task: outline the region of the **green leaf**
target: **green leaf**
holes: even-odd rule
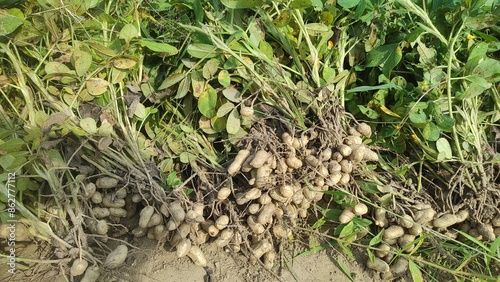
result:
[[[233,9],[239,9],[252,8],[257,7],[261,5],[266,1],[262,0],[221,0],[221,3],[228,8]]]
[[[5,142],[1,141],[3,143],[0,143],[0,151],[5,151],[11,153],[9,152],[14,152],[22,150],[25,145],[25,141],[24,143],[23,139],[17,138],[13,138],[15,139],[11,139]]]
[[[174,185],[175,181],[177,178],[177,176],[176,171],[172,171],[168,176],[166,181],[167,183],[167,185],[172,186]]]
[[[402,51],[400,46],[396,43],[390,44],[377,47],[370,51],[367,55],[367,67],[382,66],[382,71],[386,77],[390,77],[390,74],[392,70],[400,61],[402,57]]]
[[[272,59],[274,55],[273,55],[274,53],[271,44],[263,40],[262,39],[259,44],[259,48],[260,52],[267,56],[268,58]]]
[[[393,89],[399,90],[403,90],[404,89],[400,86],[393,83],[388,83],[386,84],[374,86],[360,86],[350,89],[346,91],[347,93],[364,92],[374,90]]]
[[[410,116],[410,121],[414,123],[423,123],[427,122],[427,115],[421,111],[417,110],[410,113],[409,118]]]
[[[439,138],[436,142],[436,146],[438,153],[439,151],[438,159],[441,160],[448,160],[452,158],[452,150],[450,145],[447,139],[443,138]],[[439,155],[440,157],[442,154],[443,159],[439,159]]]
[[[191,75],[187,75],[179,84],[176,95],[175,95],[174,99],[180,99],[184,97],[188,92],[190,88],[191,84]]]
[[[113,132],[113,125],[106,120],[104,120],[101,124],[101,125],[98,130],[98,135],[101,136],[110,136]]]
[[[171,45],[166,43],[162,43],[149,40],[141,39],[138,43],[143,47],[145,47],[154,52],[160,53],[164,53],[168,56],[170,56],[174,55],[178,53],[178,49]]]
[[[201,94],[198,101],[198,108],[201,113],[206,117],[210,119],[216,116],[217,93],[211,86],[207,86],[207,89],[203,92]]]
[[[472,78],[466,79],[472,81],[466,88],[464,92],[458,92],[456,95],[457,100],[461,100],[473,98],[480,95],[484,93],[484,91],[490,88],[491,88],[492,84],[487,82],[486,80],[482,78],[477,76],[473,76],[474,78],[470,77]]]
[[[419,62],[428,68],[432,68],[435,65],[436,61],[436,57],[437,53],[435,49],[431,47],[432,48],[429,48],[423,43],[419,41],[418,40],[417,51],[419,55]]]
[[[455,124],[455,120],[451,117],[447,115],[439,115],[434,117],[434,120],[437,126],[444,131],[449,132],[453,129],[453,127]]]
[[[409,260],[409,268],[411,276],[412,276],[413,282],[423,282],[424,280],[421,272],[417,264],[416,264],[411,260]]]
[[[366,115],[368,118],[375,119],[379,117],[379,114],[375,111],[372,109],[362,105],[358,105],[358,107],[362,113]]]
[[[135,37],[139,36],[137,28],[132,24],[129,23],[125,25],[121,30],[118,37],[121,39],[124,39],[127,44],[129,44],[131,40]]]
[[[225,117],[217,117],[217,116],[211,119],[211,125],[212,129],[216,132],[223,132],[225,129],[226,131],[227,122],[227,118]]]
[[[311,0],[312,8],[313,6],[316,11],[320,11],[322,10],[324,6],[322,0]]]
[[[351,221],[345,225],[342,229],[339,235],[339,238],[344,238],[352,234],[354,229],[354,223],[355,222]]]
[[[180,161],[185,164],[188,164],[197,159],[197,156],[191,153],[187,152],[182,152],[179,156]]]
[[[56,167],[61,168],[67,167],[67,166],[66,162],[62,156],[60,151],[55,149],[51,149],[46,152],[46,158],[50,160],[51,164],[52,167]]]
[[[19,18],[18,15],[24,16],[21,10],[20,10],[16,8],[12,8],[14,9],[5,10],[1,9],[0,12],[0,36],[4,36],[13,33],[17,28],[23,24],[23,18]]]
[[[336,73],[334,68],[331,68],[327,66],[324,66],[322,72],[322,77],[325,81],[328,84],[332,84],[334,79],[335,79]]]
[[[235,69],[239,66],[239,62],[237,58],[231,55],[226,61],[224,64],[223,68],[228,70]],[[261,42],[263,42],[262,40]]]
[[[234,108],[229,115],[227,119],[226,130],[228,133],[229,134],[236,134],[240,129],[240,116],[238,110],[235,108]]]
[[[36,184],[33,180],[32,182],[28,177],[20,177],[16,182],[16,188],[17,190],[22,192],[23,191],[29,190],[29,188],[35,186],[36,188]]]
[[[290,4],[290,6],[289,7],[293,9],[302,9],[311,7],[312,3],[311,0],[293,0]]]
[[[4,171],[11,167],[14,162],[17,159],[11,154],[8,154],[0,156],[0,165],[4,170]]]
[[[373,246],[379,244],[381,241],[382,243],[382,237],[384,232],[382,231],[380,231],[377,235],[372,238],[369,243],[369,246]]]
[[[408,110],[411,110],[410,114],[409,112],[409,117],[410,121],[416,124],[422,124],[427,122],[427,116],[425,112],[423,111],[428,107],[427,103],[423,102],[417,102],[419,103],[411,102],[408,106]]]
[[[146,108],[142,103],[138,103],[136,106],[134,113],[134,115],[140,119],[144,119],[147,115]]]
[[[327,25],[320,23],[309,23],[305,25],[306,30],[310,36],[315,36],[320,34],[329,32],[330,30],[330,29]]]
[[[222,92],[225,98],[232,102],[237,103],[241,102],[241,94],[236,88],[232,87],[230,87],[223,89]]]
[[[338,257],[337,260],[337,262],[341,270],[344,274],[345,275],[349,278],[349,280],[354,282],[355,280],[352,276],[349,270],[342,262],[340,257]]]
[[[359,0],[338,0],[337,3],[341,6],[346,9],[349,9],[355,7],[361,1]]]
[[[195,58],[201,59],[208,58],[212,58],[218,56],[219,54],[216,47],[212,45],[199,43],[193,43],[195,44],[190,44],[187,48],[187,50],[188,54]]]
[[[500,81],[500,61],[499,61],[495,59],[487,58],[482,61],[474,68],[473,73],[474,74],[489,81],[490,82],[495,83]]]
[[[229,72],[226,70],[224,69],[220,71],[218,75],[218,81],[221,85],[225,87],[229,86],[231,82],[231,78]]]
[[[195,130],[191,127],[183,124],[180,124],[179,126],[182,131],[188,133],[193,133],[194,131]]]
[[[430,122],[426,124],[423,130],[422,134],[425,139],[429,141],[437,141],[439,138],[441,132],[439,128],[432,122]]]
[[[73,57],[75,70],[77,75],[82,76],[84,76],[89,69],[92,64],[92,55],[84,51],[77,49],[75,49],[73,53]]]
[[[222,117],[229,113],[230,112],[234,109],[234,104],[230,102],[227,102],[222,105],[221,105],[217,111],[217,117]]]
[[[358,183],[361,189],[371,194],[376,194],[380,191],[377,190],[377,184],[372,182],[368,182],[359,180]]]
[[[162,83],[158,88],[158,90],[161,90],[166,89],[174,85],[184,79],[186,75],[185,73],[175,73],[165,79]]]

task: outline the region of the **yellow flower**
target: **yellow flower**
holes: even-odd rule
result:
[[[473,40],[477,37],[469,34],[467,37],[468,40]]]
[[[327,44],[328,51],[329,50],[331,50],[334,46],[334,45],[333,41],[329,40]]]

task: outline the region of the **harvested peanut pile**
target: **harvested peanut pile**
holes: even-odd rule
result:
[[[340,208],[337,225],[347,225],[357,218],[369,222],[369,228],[352,239],[357,240],[369,232],[382,234],[373,246],[374,255],[365,263],[368,267],[381,273],[384,280],[403,276],[408,270],[408,261],[402,256],[394,257],[397,252],[410,253],[417,247],[419,237],[433,230],[451,238],[460,238],[453,229],[457,228],[479,240],[495,240],[500,228],[499,214],[480,224],[470,218],[471,211],[463,205],[454,210],[439,209],[429,196],[421,196],[408,187],[379,183],[376,193],[365,193],[354,179],[364,175],[367,165],[378,163],[378,154],[368,145],[372,136],[371,127],[365,123],[355,123],[344,131],[337,116],[342,116],[341,112],[332,110],[319,125],[304,130],[263,122],[255,123],[249,133],[236,145],[237,151],[231,155],[225,169],[214,169],[193,160],[190,167],[192,176],[181,185],[174,186],[170,192],[157,189],[146,190],[139,182],[129,185],[119,178],[102,176],[83,184],[80,192],[86,203],[89,212],[83,223],[89,238],[98,244],[128,234],[135,238],[146,237],[166,244],[166,248],[175,252],[178,257],[188,257],[198,266],[206,267],[209,263],[199,246],[212,243],[230,253],[244,253],[252,263],[259,263],[269,270],[281,264],[282,253],[308,224],[307,219],[318,212],[316,205]],[[123,243],[112,250],[102,253],[90,252],[102,260],[101,268],[112,270],[121,266],[125,261],[129,248]],[[75,276],[84,275],[88,281],[95,281],[102,269],[77,258],[72,263],[71,274]],[[346,204],[333,203],[331,196],[336,190],[352,196]]]

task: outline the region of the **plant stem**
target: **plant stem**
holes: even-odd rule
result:
[[[454,115],[453,113],[452,92],[452,86],[451,81],[452,73],[452,67],[454,55],[455,49],[454,51],[454,46],[457,39],[460,35],[461,30],[463,29],[463,24],[461,26],[455,34],[455,36],[450,36],[448,47],[447,77],[447,96],[448,112],[449,116],[453,119]],[[462,163],[466,161],[462,153],[460,141],[457,131],[456,124],[454,124],[452,128],[453,139],[455,147],[458,153],[459,159]],[[468,169],[466,169],[466,174],[472,189],[477,193],[477,189],[472,178]]]

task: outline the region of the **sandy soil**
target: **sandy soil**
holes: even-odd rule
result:
[[[157,242],[145,239],[133,243],[137,248],[131,249],[125,265],[116,270],[104,272],[100,281],[113,281],[156,282],[160,281],[177,282],[189,282],[193,281],[208,282],[241,282],[252,281],[267,282],[276,281],[337,282],[350,281],[337,265],[338,257],[355,281],[381,281],[378,274],[365,268],[362,264],[347,258],[333,250],[328,250],[299,257],[294,259],[286,258],[282,260],[283,265],[280,277],[278,267],[274,268],[272,272],[266,270],[259,265],[251,265],[243,255],[227,253],[213,245],[206,245],[202,247],[209,265],[205,268],[196,266],[187,258],[177,258],[174,252],[168,250],[161,246],[157,247]],[[49,282],[71,281],[70,276],[67,281],[61,273],[61,269],[65,269],[64,263],[60,264],[35,262],[25,262],[17,264],[18,269],[14,275],[8,273],[6,264],[2,257],[0,268],[0,281],[26,281]],[[47,254],[47,248],[42,250],[40,245],[31,244],[20,247],[18,254],[25,258],[38,259],[40,255]]]
[[[333,281],[337,282],[350,281],[342,272],[336,264],[337,259],[332,256],[333,250],[325,251],[300,257],[292,260],[284,259],[284,263],[281,277],[277,275],[278,267],[271,272],[264,269],[259,265],[251,265],[243,255],[236,255],[228,253],[211,245],[201,247],[208,261],[208,267],[204,268],[195,266],[188,258],[177,258],[174,253],[166,250],[148,251],[138,251],[134,253],[132,261],[128,262],[133,266],[127,274],[134,281],[148,282],[165,281],[179,282],[190,281],[233,282],[260,281],[264,282],[279,281],[305,281],[312,282]],[[357,262],[351,261],[341,256],[341,260],[356,281],[378,281],[373,278],[378,277],[376,273],[361,266]],[[153,249],[156,243],[151,242]]]

